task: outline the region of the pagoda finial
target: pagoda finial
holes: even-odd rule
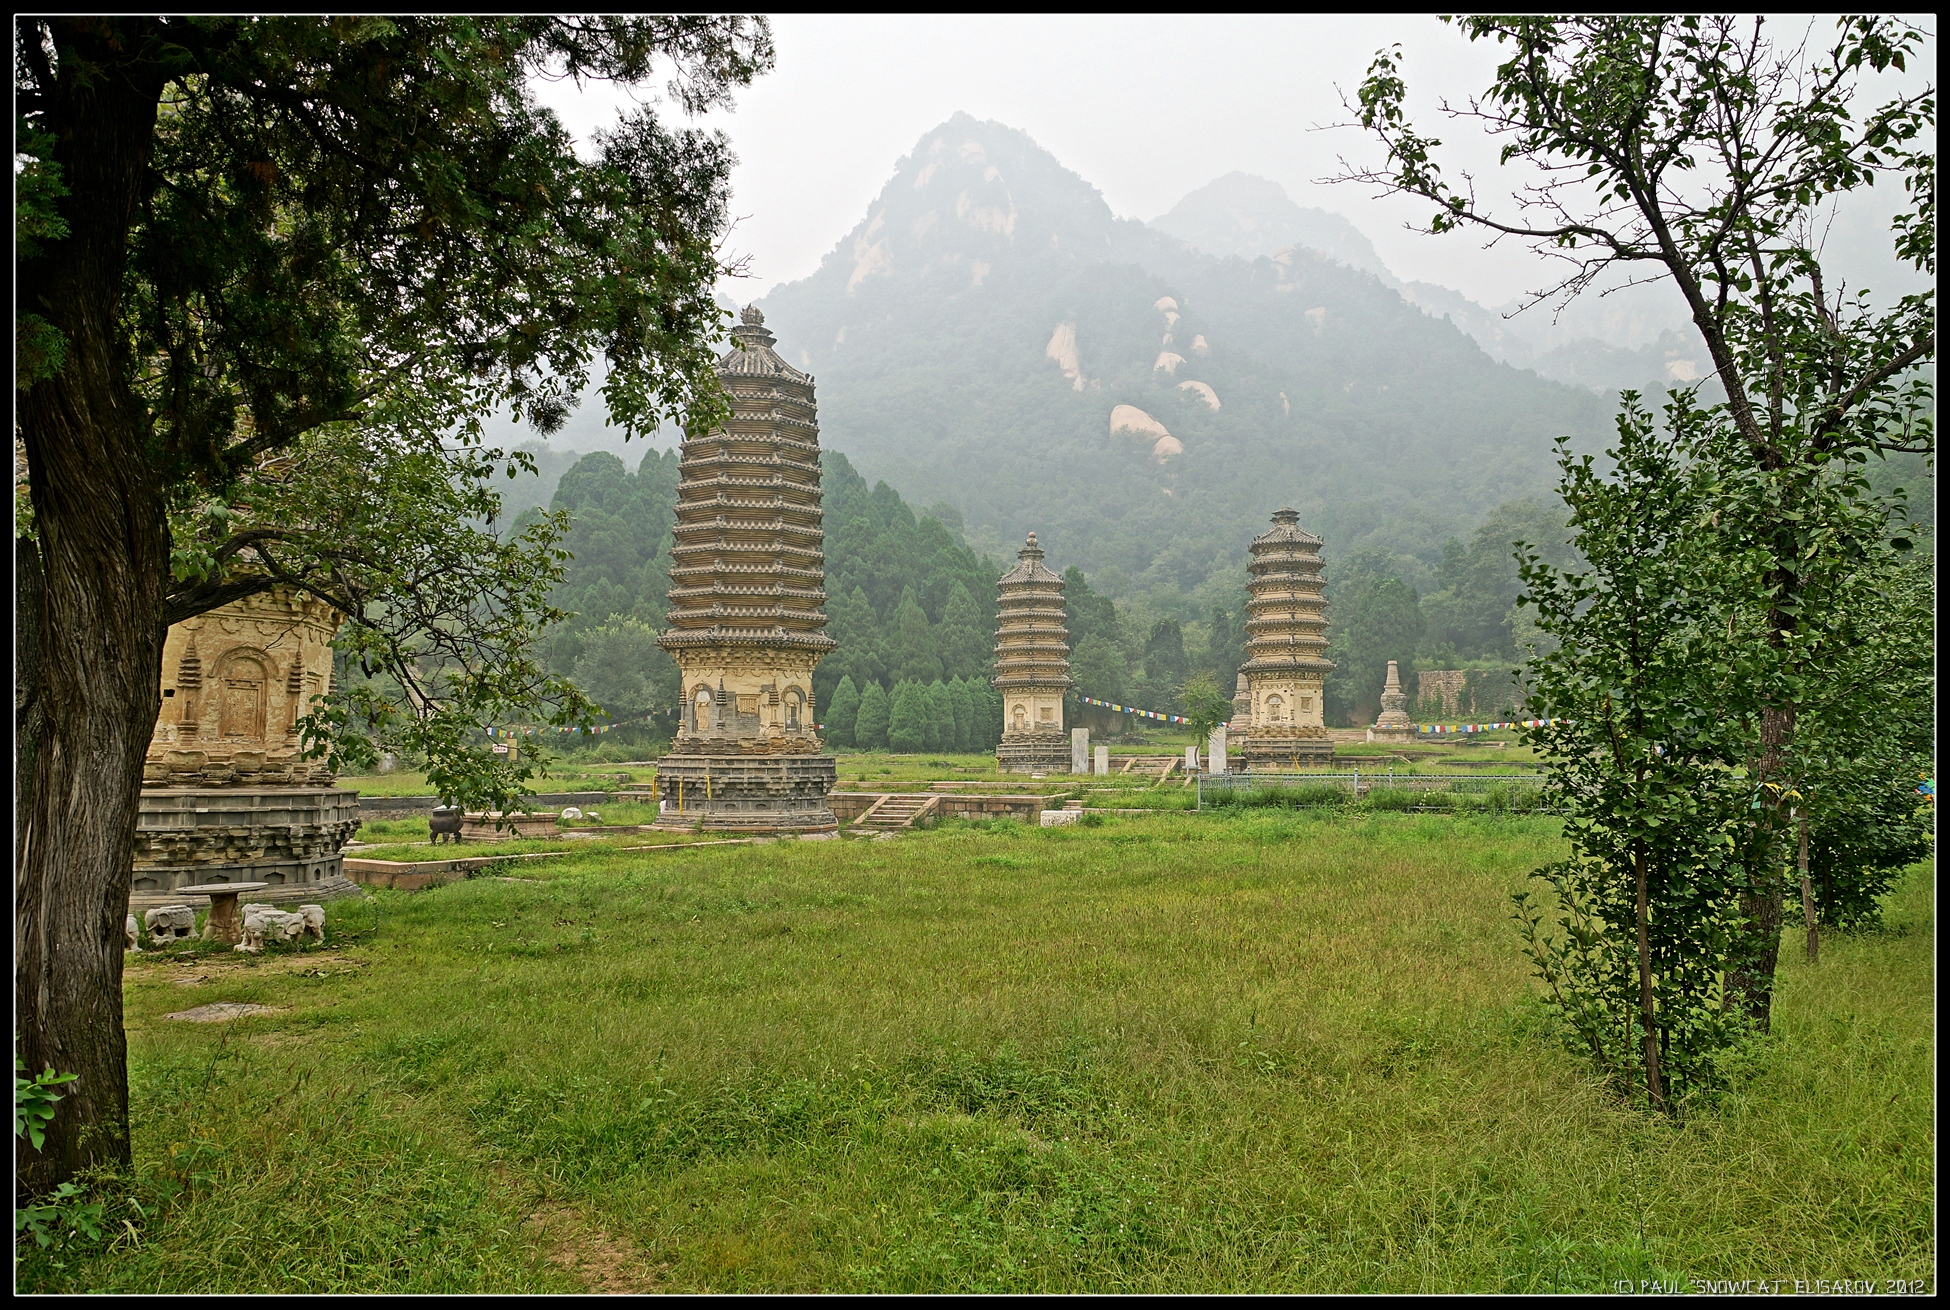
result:
[[[742,310],[741,317],[742,323],[748,326],[762,326],[764,322],[764,317],[761,311],[753,304],[749,304]]]
[[[1297,511],[1289,507],[1275,511],[1272,517],[1275,524],[1290,525],[1297,524],[1299,516]]]
[[[1038,544],[1036,533],[1032,531],[1027,534],[1025,547],[1019,552],[1019,559],[1027,561],[1039,561],[1045,557],[1045,553]]]

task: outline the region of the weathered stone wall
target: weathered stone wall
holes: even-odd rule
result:
[[[1424,722],[1448,718],[1488,718],[1508,711],[1519,712],[1523,695],[1521,684],[1505,670],[1422,670],[1417,675],[1418,684],[1413,704],[1412,717]]]
[[[287,588],[275,588],[171,626],[165,641],[159,713],[145,761],[144,782],[149,787],[256,787],[327,786],[334,778],[323,761],[301,759],[298,721],[315,697],[329,692],[332,666],[331,642],[342,618],[328,605]]]

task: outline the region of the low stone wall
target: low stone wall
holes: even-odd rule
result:
[[[433,809],[441,803],[438,796],[369,797],[358,796],[358,814],[361,821],[373,819],[389,819],[430,816]],[[612,793],[592,791],[587,792],[545,794],[530,798],[529,803],[539,808],[551,808],[600,806],[611,799]]]
[[[1009,818],[1034,823],[1044,807],[1046,797],[1030,795],[963,795],[934,793],[938,798],[930,814],[935,817],[992,818]],[[854,822],[889,793],[835,792],[828,797],[832,810],[842,822]]]

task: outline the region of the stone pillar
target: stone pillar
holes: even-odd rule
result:
[[[1186,746],[1185,763],[1185,768],[1188,774],[1198,772],[1199,766],[1198,746],[1194,745]]]
[[[1087,728],[1079,727],[1071,729],[1071,772],[1080,775],[1088,774],[1090,770],[1090,734]]]
[[[1099,776],[1109,776],[1109,755],[1107,746],[1100,745],[1095,748],[1094,754],[1095,774]]]
[[[1227,725],[1221,724],[1213,729],[1208,742],[1208,771],[1215,773],[1224,773],[1228,771],[1228,754]]]

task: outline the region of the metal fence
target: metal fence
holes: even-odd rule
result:
[[[1486,794],[1501,786],[1541,787],[1546,780],[1543,774],[1416,774],[1382,770],[1356,771],[1249,771],[1218,774],[1201,771],[1198,776],[1198,805],[1204,809],[1206,797],[1229,797],[1234,795],[1333,787],[1357,798],[1377,789],[1400,791],[1446,792],[1453,794]]]

